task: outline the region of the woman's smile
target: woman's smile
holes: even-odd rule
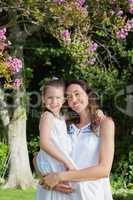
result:
[[[74,84],[70,85],[67,89],[67,95],[68,105],[75,111],[79,113],[83,111],[84,110],[86,110],[86,108],[88,105],[88,97],[84,90],[78,85],[77,84]]]

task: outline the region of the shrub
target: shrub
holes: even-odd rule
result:
[[[6,144],[0,143],[0,177],[3,178],[4,178],[6,171],[6,170],[8,166],[6,165],[7,161],[8,147]]]

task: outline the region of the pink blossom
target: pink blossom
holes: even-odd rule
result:
[[[129,13],[133,14],[133,6],[129,8]]]
[[[19,88],[20,87],[22,83],[20,79],[15,79],[13,83],[13,85],[15,88]]]
[[[82,7],[85,3],[85,0],[76,0],[76,3],[78,3],[78,5]]]
[[[10,70],[13,74],[19,72],[22,67],[22,61],[20,59],[16,58],[9,57],[7,61],[7,64]]]
[[[125,39],[128,34],[129,33],[124,30],[125,29],[120,29],[122,30],[117,31],[116,36],[118,39]]]
[[[129,4],[132,4],[133,2],[133,0],[128,0]]]
[[[97,50],[98,46],[98,44],[94,42],[93,42],[87,50],[89,52],[93,52]]]
[[[0,50],[2,51],[8,47],[8,44],[4,43],[6,42],[0,41]]]
[[[127,24],[132,26],[130,27],[133,28],[133,19],[129,20],[128,19]]]
[[[121,10],[119,10],[116,15],[118,16],[122,16],[123,15],[123,11]]]
[[[119,39],[125,39],[127,37],[129,30],[130,32],[133,27],[133,19],[129,20],[128,20],[124,27],[117,31],[116,33],[116,37]]]
[[[6,29],[7,28],[2,28],[4,29],[0,29],[0,40],[6,40],[6,35],[5,37]]]
[[[124,28],[126,32],[129,32],[130,31],[132,27],[130,23],[127,23]]]
[[[59,3],[60,4],[65,2],[65,0],[53,0],[54,3]]]
[[[96,58],[90,58],[87,63],[87,64],[92,65],[94,65],[96,61]]]
[[[69,29],[68,31],[67,29],[65,30],[62,32],[61,31],[61,36],[63,40],[67,42],[71,41]]]

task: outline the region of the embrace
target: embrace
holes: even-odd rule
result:
[[[94,97],[94,93],[84,81],[76,80],[69,81],[65,85],[63,81],[57,80],[51,80],[43,87],[42,96],[42,102],[45,107],[40,119],[39,129],[40,133],[40,150],[34,160],[36,171],[41,175],[40,182],[37,187],[36,200],[112,200],[112,195],[110,187],[109,177],[112,165],[114,154],[114,123],[112,118],[105,116],[99,107]],[[65,96],[69,108],[79,116],[78,120],[68,124],[68,129],[64,118],[60,111],[65,101]]]

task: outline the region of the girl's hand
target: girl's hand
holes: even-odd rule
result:
[[[96,123],[101,123],[106,117],[106,115],[104,115],[103,111],[99,109],[98,109],[95,114],[96,114]]]
[[[52,189],[60,182],[59,173],[55,173],[53,172],[51,173],[50,173],[46,176],[43,178],[43,184],[44,184],[46,189]]]

